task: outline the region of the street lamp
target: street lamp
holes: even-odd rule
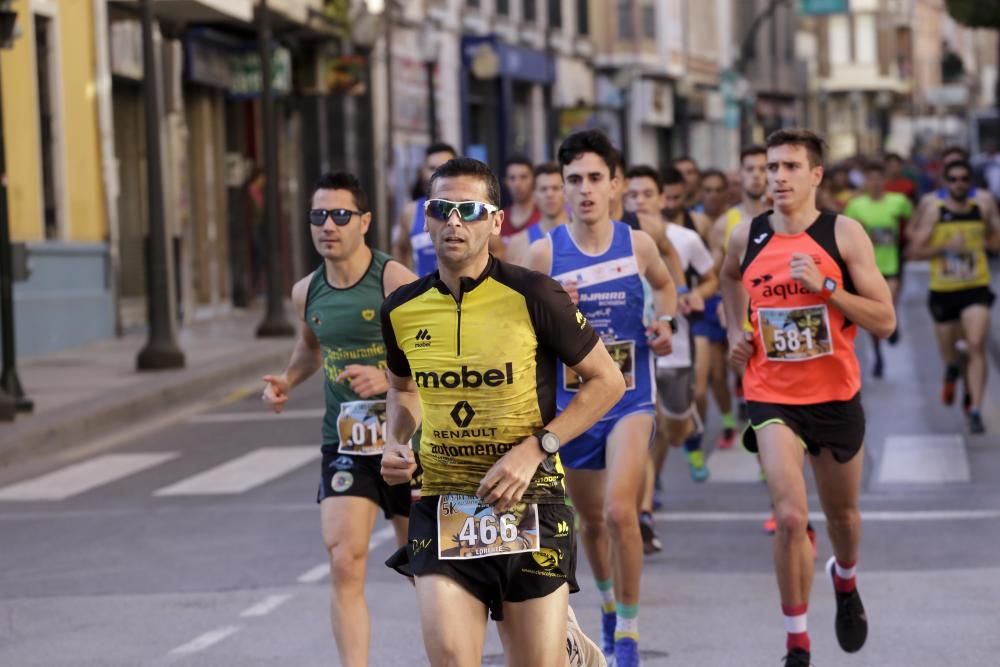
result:
[[[3,128],[2,97],[0,93],[0,319],[2,323],[2,372],[0,376],[0,421],[12,421],[18,411],[29,412],[33,409],[33,402],[25,396],[17,373],[13,297],[13,275],[7,200],[7,184]],[[16,22],[16,12],[12,10],[9,0],[4,0],[0,5],[0,48],[11,48],[14,39],[19,35]]]
[[[258,44],[261,63],[261,94],[265,173],[265,220],[267,235],[267,312],[256,333],[257,337],[286,337],[294,335],[295,329],[285,313],[279,248],[278,153],[272,81],[271,29],[267,0],[261,0],[258,10]]]
[[[185,355],[176,343],[174,312],[175,295],[170,275],[171,259],[169,242],[164,213],[161,143],[159,69],[156,62],[153,35],[153,15],[152,0],[143,0],[141,10],[143,65],[143,91],[146,135],[149,235],[149,247],[147,267],[147,307],[149,323],[149,339],[137,358],[137,370],[157,370],[179,368],[185,366]]]
[[[440,42],[436,31],[430,30],[420,45],[422,58],[426,73],[428,113],[428,127],[429,143],[437,142],[437,121],[435,91],[435,69],[438,63],[440,48]]]

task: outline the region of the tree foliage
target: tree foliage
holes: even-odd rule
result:
[[[1000,3],[996,0],[945,0],[949,12],[954,19],[967,26],[971,27],[1000,29]]]

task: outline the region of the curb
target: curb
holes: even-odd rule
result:
[[[127,394],[119,393],[92,401],[82,401],[41,417],[23,417],[0,435],[0,468],[31,458],[53,453],[109,434],[122,427],[152,416],[204,400],[207,395],[222,388],[241,382],[245,382],[285,365],[289,354],[288,345],[282,345],[280,349],[256,351],[249,355],[237,354],[178,371],[167,371],[160,375],[150,375],[148,380],[128,389]]]

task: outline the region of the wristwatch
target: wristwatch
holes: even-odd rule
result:
[[[678,327],[677,321],[673,316],[669,315],[665,315],[658,317],[659,321],[666,322],[670,327],[672,333],[677,333]]]
[[[830,298],[837,288],[837,283],[832,277],[826,277],[822,284],[822,288],[819,295],[825,300]]]
[[[555,434],[543,428],[532,434],[538,439],[541,449],[548,455],[556,454],[559,451],[561,444],[560,438]]]

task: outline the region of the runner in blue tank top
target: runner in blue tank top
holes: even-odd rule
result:
[[[424,216],[424,205],[427,197],[420,196],[405,206],[393,228],[392,235],[392,257],[411,269],[421,277],[434,272],[437,268],[437,262],[433,244],[427,231]],[[427,148],[424,161],[421,166],[418,184],[414,189],[423,195],[432,174],[438,167],[457,155],[453,147],[444,143],[433,143]]]
[[[578,308],[602,338],[625,376],[627,391],[617,405],[592,428],[560,449],[569,491],[580,518],[582,540],[602,598],[604,652],[614,656],[617,667],[638,666],[638,611],[643,548],[639,527],[638,510],[654,416],[653,354],[670,354],[673,317],[676,307],[676,288],[651,236],[610,219],[611,194],[621,186],[622,174],[616,170],[616,150],[600,130],[573,134],[560,146],[559,157],[565,180],[565,193],[573,212],[572,220],[530,246],[527,266],[553,275],[578,299]],[[559,368],[557,382],[557,408],[567,404],[582,383],[570,369]],[[644,323],[642,278],[652,286],[655,315],[652,323]]]
[[[567,223],[569,219],[565,204],[564,184],[561,166],[553,161],[534,166],[534,204],[541,215],[540,220],[523,231],[510,237],[507,244],[506,261],[523,266],[527,260],[530,245],[543,238],[552,230]]]

